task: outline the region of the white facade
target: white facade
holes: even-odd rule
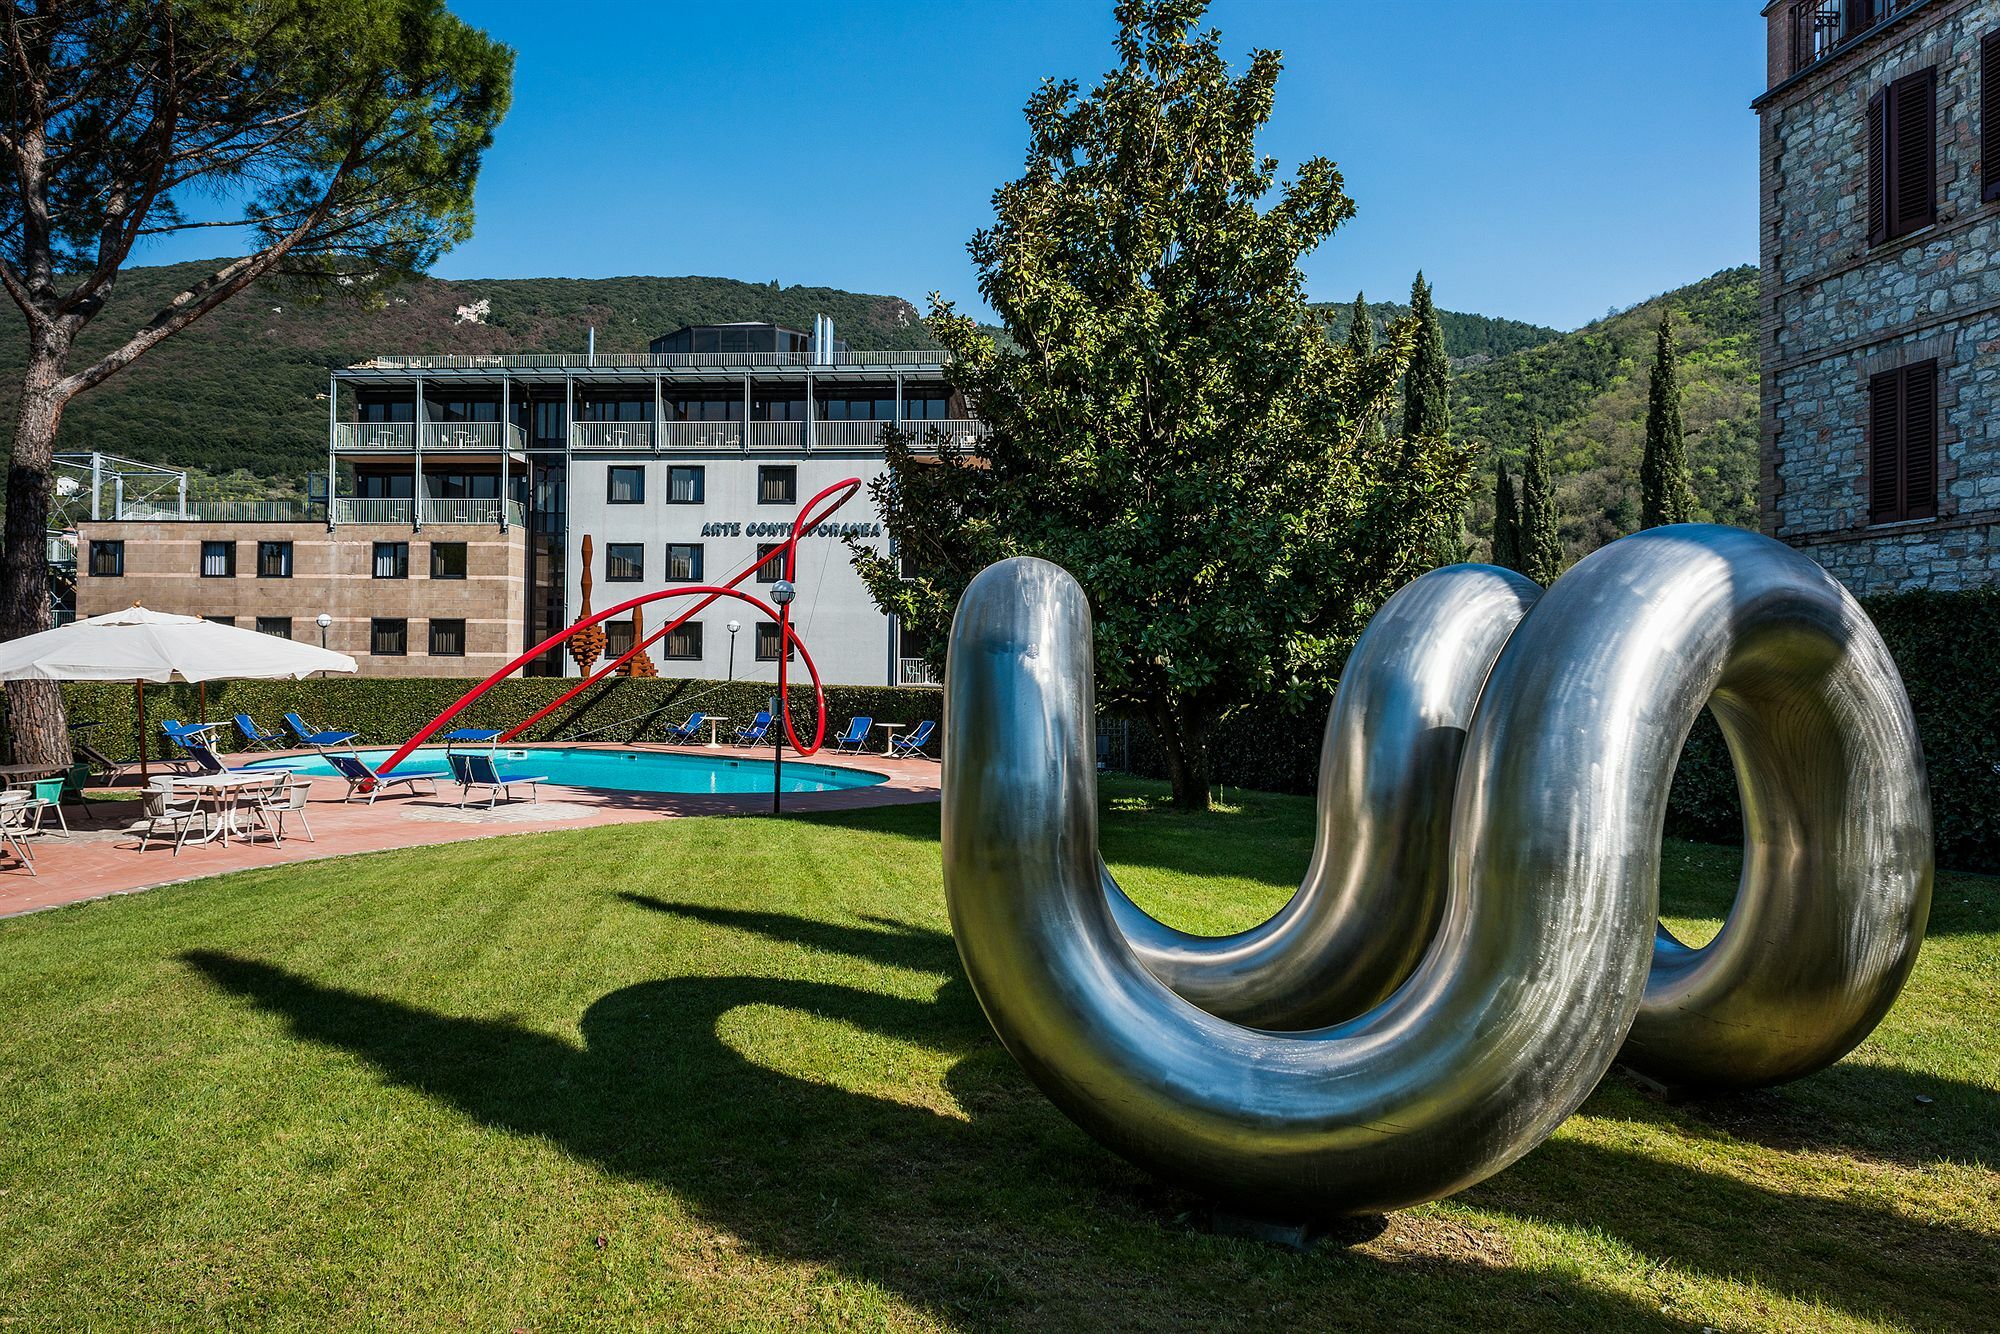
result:
[[[569,462],[567,605],[582,607],[580,544],[586,534],[594,543],[592,605],[597,611],[680,582],[722,584],[757,560],[760,549],[782,542],[801,506],[820,490],[853,476],[865,486],[829,522],[844,529],[862,526],[856,540],[886,555],[890,544],[865,485],[886,470],[882,454],[819,451],[679,452],[669,457],[577,453]],[[847,541],[832,534],[805,536],[798,545],[793,623],[827,684],[882,685],[899,681],[894,620],[878,611],[852,565]],[[666,657],[666,640],[648,650],[662,677],[726,679],[732,672],[730,621],[742,627],[734,639],[733,678],[776,682],[776,655],[759,658],[758,624],[770,618],[736,599],[723,598],[699,613],[700,657]],[[699,550],[700,574],[696,581],[670,577],[670,546]],[[672,500],[674,469],[700,469],[701,501]],[[786,468],[792,471],[791,501],[760,501],[760,482]],[[663,600],[640,609],[649,635],[689,604]],[[615,546],[618,568],[630,569],[629,548],[638,547],[640,578],[612,579]],[[643,479],[639,500],[614,500],[613,468],[620,470],[616,491],[629,497],[632,470]],[[738,587],[768,602],[770,584],[755,574]],[[795,663],[789,675],[804,680],[803,664]]]

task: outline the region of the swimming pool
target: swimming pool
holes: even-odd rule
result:
[[[581,788],[635,792],[694,794],[768,794],[772,788],[772,762],[723,752],[711,755],[593,748],[538,747],[526,749],[503,747],[497,752],[503,772],[545,775],[550,783]],[[875,785],[887,781],[883,775],[787,759],[783,766],[783,792],[796,793],[835,791]],[[283,768],[310,775],[334,776],[336,770],[323,758],[307,756],[253,761],[244,768]],[[407,773],[420,769],[448,771],[443,747],[423,747],[414,752],[391,773]],[[369,765],[378,766],[394,752],[389,747],[358,752]]]

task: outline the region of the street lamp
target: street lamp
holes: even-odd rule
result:
[[[774,774],[773,801],[773,815],[781,814],[782,764],[785,726],[782,712],[784,701],[781,695],[773,698]],[[770,589],[771,602],[781,611],[778,674],[782,681],[789,647],[783,632],[783,620],[784,610],[796,595],[795,585],[790,580],[780,578]]]
[[[729,635],[728,681],[733,681],[733,668],[736,637],[742,627],[739,621],[731,620],[725,625]]]
[[[332,617],[328,614],[323,612],[316,617],[315,622],[319,629],[323,649],[327,647],[328,631],[332,623]]]

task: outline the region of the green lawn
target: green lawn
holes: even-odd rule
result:
[[[272,1327],[882,1326],[1528,1328],[1995,1327],[2000,1293],[2000,882],[1944,876],[1916,978],[1881,1032],[1836,1069],[1776,1092],[1664,1105],[1616,1073],[1547,1145],[1482,1187],[1301,1255],[1203,1231],[1199,1203],[1110,1157],[1054,1111],[996,1046],[959,973],[941,902],[934,806],[784,820],[694,819],[469,843],[242,874],[0,923],[0,1321],[35,1328],[233,1324]],[[1112,787],[1104,851],[1138,899],[1179,925],[1218,930],[1256,921],[1288,894],[1310,851],[1309,804],[1262,796],[1199,819],[1163,811],[1154,787]],[[1734,851],[1676,843],[1666,854],[1675,923],[1694,932],[1721,915],[1733,886]]]

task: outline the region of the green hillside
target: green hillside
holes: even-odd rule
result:
[[[1448,356],[1456,366],[1465,367],[1484,363],[1498,357],[1544,344],[1563,335],[1557,329],[1510,319],[1440,310],[1439,315]],[[1369,301],[1369,314],[1378,336],[1389,322],[1407,316],[1411,310],[1406,303]],[[1337,339],[1345,339],[1352,317],[1351,302],[1311,302],[1314,309],[1328,311],[1334,316],[1329,333]]]
[[[1539,422],[1548,434],[1567,551],[1572,559],[1638,527],[1639,469],[1655,331],[1662,305],[1672,309],[1682,352],[1684,418],[1702,518],[1751,528],[1757,523],[1758,461],[1757,268],[1743,265],[1659,296],[1550,341],[1461,370],[1452,387],[1454,432],[1488,442],[1474,499],[1473,530],[1482,539],[1491,533],[1494,450],[1505,452],[1516,478],[1531,423]]]
[[[94,449],[221,474],[239,469],[290,479],[323,462],[326,440],[324,395],[329,369],[391,352],[487,353],[581,351],[594,325],[600,352],[645,351],[649,339],[687,323],[772,320],[806,329],[815,313],[833,317],[838,335],[858,349],[933,347],[916,308],[903,298],[702,277],[633,277],[607,279],[419,280],[372,304],[339,298],[312,304],[277,286],[254,288],[153,350],[127,371],[75,400],[65,413],[59,442],[64,449]],[[214,263],[128,269],[109,306],[82,339],[83,356],[104,351]],[[0,311],[0,431],[10,431],[24,345],[18,312],[7,302]],[[475,319],[459,312],[488,303]]]

